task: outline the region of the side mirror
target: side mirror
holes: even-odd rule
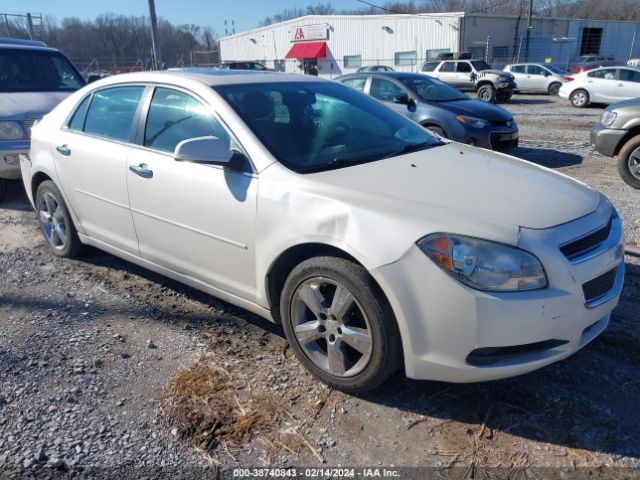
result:
[[[406,94],[404,94],[394,98],[393,102],[397,104],[408,105],[409,105],[410,101],[410,99],[408,95]]]
[[[182,140],[176,147],[174,153],[175,160],[206,164],[225,165],[229,163],[233,157],[233,153],[229,148],[228,142],[224,141],[217,137],[213,136],[207,136]]]

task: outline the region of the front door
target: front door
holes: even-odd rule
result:
[[[144,86],[118,86],[97,91],[83,100],[74,114],[67,128],[60,131],[57,148],[54,152],[58,159],[56,166],[63,189],[72,199],[81,225],[90,237],[106,242],[129,253],[138,254],[138,245],[129,208],[129,199],[127,189],[127,159],[132,148],[129,143],[132,133],[132,126],[138,104],[144,90]]]
[[[619,69],[618,79],[616,88],[614,89],[615,93],[616,101],[620,101],[632,98],[636,98],[640,97],[640,71],[627,69]]]
[[[406,104],[400,103],[395,103],[395,99],[405,95],[410,98],[409,92],[393,82],[389,80],[373,77],[370,85],[369,94],[373,97],[384,102],[386,106],[405,116],[413,119],[414,115],[415,109],[411,110]]]
[[[186,139],[212,135],[231,143],[231,137],[208,107],[188,93],[172,89],[156,87],[149,106],[144,135],[144,145],[131,151],[128,163],[130,170],[128,176],[130,203],[142,257],[150,261],[244,298],[253,298],[256,287],[254,260],[254,250],[257,179],[250,171],[238,171],[216,166],[174,160],[173,153],[177,144]]]

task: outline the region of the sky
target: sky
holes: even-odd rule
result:
[[[220,36],[225,34],[224,20],[234,20],[237,32],[254,28],[263,19],[281,11],[286,8],[301,7],[317,3],[325,3],[327,1],[307,0],[155,0],[157,16],[168,20],[175,24],[192,23],[204,26],[211,25]],[[75,16],[84,19],[92,19],[103,13],[111,13],[140,16],[148,14],[148,0],[110,0],[106,2],[95,0],[3,0],[0,4],[0,13],[23,14],[28,13],[40,13],[44,16],[52,16],[59,20],[65,17]],[[336,0],[331,2],[336,9],[353,9],[365,6],[356,0]]]

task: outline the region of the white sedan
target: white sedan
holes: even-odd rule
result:
[[[629,99],[640,97],[640,69],[629,67],[603,67],[571,76],[566,76],[563,84],[559,91],[559,97],[569,100],[574,107],[583,108],[592,103],[610,104]]]
[[[95,82],[72,95],[33,128],[31,154],[21,160],[24,183],[51,251],[64,258],[80,254],[83,244],[93,246],[221,298],[283,325],[288,340],[301,363],[327,384],[351,393],[375,388],[402,367],[410,378],[465,382],[496,379],[525,373],[567,357],[591,341],[606,328],[621,291],[624,273],[621,222],[608,200],[600,193],[568,177],[509,156],[442,140],[373,99],[337,83],[307,76],[189,70],[121,75]]]

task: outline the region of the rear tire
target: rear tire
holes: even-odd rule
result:
[[[47,180],[41,183],[38,187],[35,200],[36,210],[41,231],[51,252],[60,257],[70,258],[78,256],[81,252],[83,248],[63,197],[53,181]]]
[[[636,189],[640,189],[640,135],[630,138],[621,149],[617,157],[618,169],[621,177],[627,184]]]
[[[572,105],[577,108],[586,108],[589,104],[589,94],[586,90],[582,89],[578,89],[571,93],[570,98],[569,98]]]
[[[0,202],[4,201],[7,195],[7,182],[5,179],[1,179],[0,177]]]
[[[496,89],[490,84],[484,84],[478,88],[477,93],[477,98],[482,101],[488,103],[496,103],[496,94],[497,96]]]
[[[552,96],[558,96],[559,92],[560,87],[561,89],[561,83],[557,82],[553,82],[555,83],[550,84],[548,88],[548,94]]]
[[[303,262],[293,269],[285,283],[280,304],[282,324],[288,341],[300,362],[313,374],[329,386],[348,393],[358,393],[372,390],[384,382],[400,368],[402,360],[402,350],[399,331],[393,312],[382,291],[363,267],[345,259],[333,257],[316,257]]]

